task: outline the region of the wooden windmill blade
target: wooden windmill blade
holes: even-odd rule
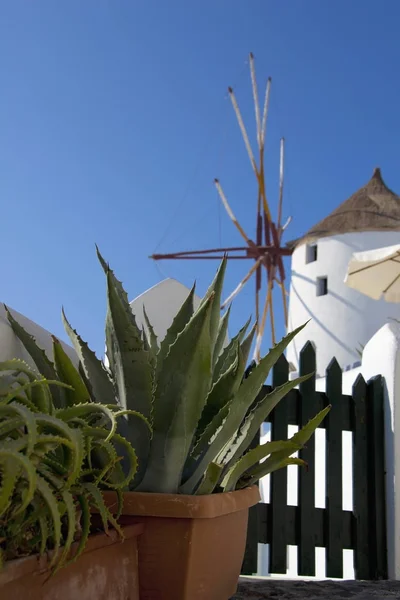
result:
[[[282,236],[289,222],[282,226],[284,175],[284,142],[282,138],[280,146],[278,213],[276,224],[272,219],[271,212],[267,197],[264,163],[265,144],[271,88],[271,77],[267,81],[262,112],[259,101],[254,60],[254,56],[250,54],[249,62],[255,115],[256,135],[258,151],[258,164],[254,154],[239,106],[232,88],[229,88],[229,94],[250,163],[257,180],[257,195],[255,241],[250,238],[236,216],[218,180],[214,181],[223,206],[229,218],[244,241],[244,246],[205,249],[153,255],[154,260],[170,259],[203,260],[221,260],[225,254],[228,260],[251,260],[253,264],[244,277],[224,301],[221,308],[225,308],[242,290],[251,277],[255,275],[255,300],[257,325],[254,358],[259,361],[262,342],[266,328],[268,314],[270,323],[272,345],[276,344],[276,328],[274,304],[274,283],[281,289],[285,326],[287,326],[287,304],[285,284],[285,271],[282,257],[292,255],[292,250],[282,245]],[[260,310],[260,299],[264,278],[266,288],[262,314]]]

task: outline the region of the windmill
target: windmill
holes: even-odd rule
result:
[[[248,135],[233,89],[228,88],[230,98],[242,135],[250,162],[257,181],[257,197],[255,241],[250,238],[235,216],[218,179],[214,181],[220,198],[226,212],[242,238],[245,245],[234,247],[227,247],[178,252],[167,254],[154,254],[151,258],[157,261],[165,259],[180,260],[220,260],[225,256],[230,260],[249,260],[254,263],[245,276],[222,304],[221,309],[225,308],[241,291],[254,274],[255,283],[256,344],[253,358],[258,362],[260,358],[260,350],[268,315],[270,319],[272,345],[276,344],[276,329],[273,293],[275,284],[280,288],[281,292],[285,325],[287,328],[288,314],[283,257],[291,255],[293,250],[282,246],[282,236],[291,219],[282,225],[282,215],[284,176],[284,138],[280,143],[280,162],[278,207],[276,223],[272,218],[266,192],[264,161],[266,132],[271,86],[271,77],[267,82],[262,113],[259,101],[253,53],[249,55],[249,63],[255,112],[258,158],[258,162],[253,152]],[[264,303],[262,309],[260,303],[263,275],[265,276],[266,288]]]

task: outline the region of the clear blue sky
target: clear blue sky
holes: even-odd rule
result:
[[[190,285],[195,278],[202,293],[217,265],[208,263],[161,263],[162,273],[147,257],[156,249],[164,251],[237,243],[239,238],[220,208],[212,181],[218,175],[237,214],[251,233],[255,209],[254,181],[225,88],[234,84],[248,127],[254,133],[249,76],[245,62],[249,51],[254,51],[260,83],[271,74],[273,81],[268,137],[267,168],[271,206],[276,209],[279,139],[283,134],[287,141],[285,215],[294,217],[286,239],[298,237],[369,179],[375,166],[381,166],[385,180],[396,191],[400,192],[400,103],[400,46],[398,40],[399,0],[287,0],[219,1],[49,0],[1,2],[0,11],[0,45],[1,67],[0,119],[1,267],[0,299],[65,339],[60,319],[60,308],[63,304],[71,321],[98,352],[103,350],[104,280],[93,249],[96,241],[133,298],[168,274]],[[237,303],[231,329],[235,329],[253,310],[252,284]],[[230,264],[226,291],[238,282],[244,267]]]

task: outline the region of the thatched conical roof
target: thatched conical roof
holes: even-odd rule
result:
[[[292,247],[314,239],[353,232],[376,231],[400,231],[400,197],[388,188],[382,178],[380,168],[376,168],[369,182],[352,195],[329,215],[308,231],[306,235],[290,244]]]

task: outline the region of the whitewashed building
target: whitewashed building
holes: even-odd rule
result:
[[[353,253],[398,244],[400,240],[400,197],[390,190],[383,181],[380,170],[376,168],[369,182],[361,188],[323,220],[308,231],[305,236],[293,242],[292,270],[290,292],[289,331],[311,319],[310,323],[295,339],[288,349],[287,357],[294,371],[298,370],[300,350],[309,339],[314,343],[317,353],[317,375],[322,378],[330,361],[334,355],[342,368],[348,370],[359,366],[360,357],[358,351],[391,317],[400,318],[400,305],[374,300],[348,287],[344,282],[348,265]]]

